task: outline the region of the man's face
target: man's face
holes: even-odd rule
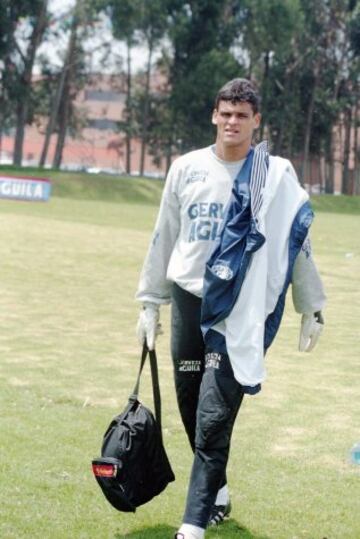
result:
[[[254,114],[252,107],[248,102],[240,102],[233,104],[229,101],[220,101],[217,109],[213,110],[212,123],[217,126],[217,142],[226,147],[243,147],[250,146],[254,130],[259,127],[261,117],[259,113]]]

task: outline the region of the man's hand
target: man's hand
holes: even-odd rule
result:
[[[324,321],[320,310],[319,312],[308,314],[303,314],[302,316],[300,333],[299,346],[299,351],[310,352],[315,346],[323,329]]]
[[[137,336],[140,344],[143,345],[146,339],[147,346],[149,350],[153,350],[155,346],[155,341],[157,336],[162,333],[161,329],[161,325],[159,322],[160,315],[159,310],[159,305],[154,303],[145,302],[141,311],[139,317],[136,330]]]

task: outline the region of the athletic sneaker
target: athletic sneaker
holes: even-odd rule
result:
[[[174,539],[185,539],[185,538],[184,534],[177,532],[174,537]]]
[[[210,516],[208,524],[208,526],[215,526],[221,524],[224,520],[225,518],[229,517],[231,510],[231,503],[230,501],[225,505],[213,505]]]

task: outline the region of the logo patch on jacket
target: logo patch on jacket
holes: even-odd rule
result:
[[[205,182],[209,174],[209,170],[194,170],[193,172],[192,170],[186,180],[186,184],[190,184],[198,182]]]
[[[222,359],[221,354],[214,352],[210,352],[205,355],[205,368],[210,368],[219,369],[221,360]]]
[[[231,268],[225,265],[221,264],[217,264],[213,266],[212,265],[212,270],[215,275],[222,280],[231,280],[233,277],[233,272]]]

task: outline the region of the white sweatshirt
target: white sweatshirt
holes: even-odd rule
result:
[[[219,232],[234,181],[245,160],[234,162],[227,162],[218,158],[215,153],[215,145],[184,154],[173,162],[166,180],[159,212],[152,239],[143,265],[136,297],[139,301],[165,304],[171,302],[171,284],[175,281],[182,289],[202,298],[203,278],[206,262],[214,247],[216,237]],[[296,260],[293,276],[293,287],[297,289],[293,294],[295,309],[299,312],[315,312],[322,309],[325,298],[320,277],[315,266],[308,243],[306,243],[306,250],[302,250]],[[293,174],[290,168],[284,174]]]

